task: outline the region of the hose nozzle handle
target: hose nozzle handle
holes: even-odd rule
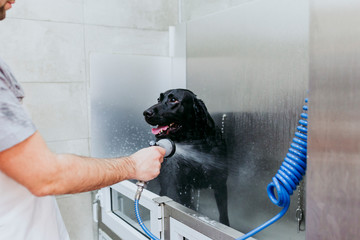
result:
[[[157,141],[151,141],[150,144],[149,142],[150,146],[158,146],[164,148],[166,151],[164,157],[164,158],[168,158],[172,157],[175,153],[176,149],[175,143],[171,140],[166,138],[165,139],[161,139]]]
[[[168,158],[174,155],[176,149],[175,145],[173,141],[169,139],[162,139],[158,141],[152,141],[148,144],[151,146],[158,146],[164,148],[166,151],[164,157],[164,158]],[[146,188],[147,183],[143,181],[138,181],[136,184],[138,188],[135,196],[135,199],[139,200],[141,196],[141,194],[144,188]]]

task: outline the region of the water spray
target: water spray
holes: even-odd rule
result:
[[[290,197],[293,193],[293,192],[299,184],[305,174],[306,169],[307,151],[307,139],[308,113],[307,115],[308,106],[304,104],[303,108],[304,112],[301,115],[300,124],[297,128],[298,132],[296,132],[287,154],[281,166],[276,175],[272,178],[272,182],[267,187],[268,196],[273,203],[278,206],[283,208],[281,212],[263,224],[246,234],[235,240],[245,240],[268,227],[286,214],[290,204]],[[150,238],[154,240],[160,240],[147,229],[141,219],[139,211],[139,201],[142,191],[146,187],[146,183],[142,181],[137,182],[138,189],[135,198],[135,211],[136,217],[141,227]],[[168,139],[162,139],[156,142],[154,141],[150,142],[150,146],[158,146],[163,147],[166,151],[164,158],[170,158],[175,152],[176,148],[174,143]],[[275,188],[278,196],[276,199]],[[309,99],[305,99],[305,103],[307,103]]]
[[[156,236],[149,231],[143,222],[140,216],[139,207],[139,202],[143,189],[146,187],[147,183],[143,181],[138,181],[136,184],[138,188],[135,197],[135,213],[137,220],[141,227],[144,231],[151,239],[156,240],[160,240]],[[175,144],[172,140],[168,139],[161,139],[157,141],[152,141],[148,144],[151,146],[158,146],[163,148],[166,150],[165,153],[164,158],[169,158],[175,154],[176,148]]]

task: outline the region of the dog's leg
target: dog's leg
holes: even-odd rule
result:
[[[177,202],[181,202],[180,198],[179,193],[176,187],[171,187],[165,186],[167,187],[161,187],[160,196],[166,196]]]
[[[182,186],[179,193],[180,195],[180,203],[188,208],[193,209],[194,209],[194,207],[191,200],[191,195],[192,197],[191,190],[191,186],[189,185],[185,186]]]
[[[180,193],[180,191],[178,175],[179,175],[179,170],[175,161],[166,160],[163,164],[161,170],[159,177],[161,190],[160,191],[160,196],[166,196],[177,202],[181,202],[179,191]]]
[[[160,178],[160,184],[161,188],[160,192],[160,196],[166,196],[177,202],[181,202],[181,199],[179,193],[178,182],[173,178]]]
[[[218,187],[214,187],[214,193],[217,205],[219,212],[219,221],[223,224],[230,226],[229,222],[228,213],[228,208],[227,204],[228,200],[227,193],[227,185],[225,184],[221,185],[216,186]]]

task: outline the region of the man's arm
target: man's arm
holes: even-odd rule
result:
[[[93,190],[103,187],[111,185],[126,179],[135,179],[148,181],[156,177],[159,173],[165,150],[159,147],[150,147],[141,150],[128,157],[112,159],[102,159],[83,157],[70,154],[56,154],[50,151],[40,134],[37,132],[26,140],[0,153],[0,170],[10,177],[30,190],[34,195],[39,196],[53,195],[75,193]]]

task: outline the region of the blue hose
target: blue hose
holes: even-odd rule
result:
[[[305,105],[302,110],[306,111],[300,115],[303,119],[298,120],[300,125],[297,128],[298,132],[295,133],[295,137],[283,162],[275,177],[272,178],[272,182],[267,187],[268,195],[273,204],[283,208],[280,213],[260,226],[246,234],[235,240],[244,240],[256,234],[272,224],[284,216],[288,209],[290,204],[290,197],[305,174],[306,169],[307,147],[307,137],[308,115],[306,112],[309,108]],[[278,195],[278,200],[275,195],[275,188]],[[307,103],[309,99],[305,98],[305,103]]]
[[[135,199],[135,213],[137,220],[141,227],[144,231],[151,239],[156,240],[161,240],[158,238],[149,231],[143,222],[140,216],[139,209],[139,200],[137,199]]]

